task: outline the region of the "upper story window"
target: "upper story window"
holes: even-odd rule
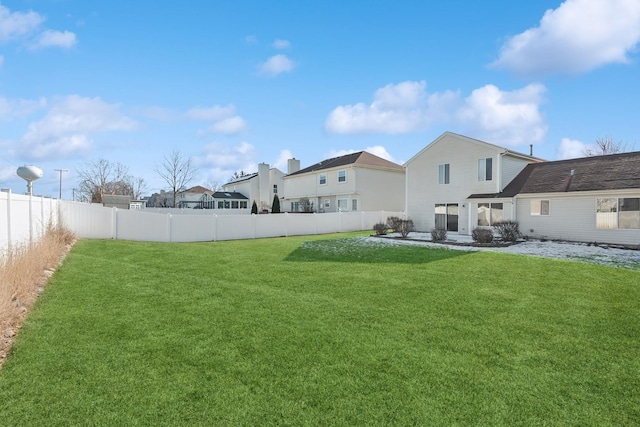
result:
[[[550,216],[550,204],[549,200],[531,200],[531,207],[530,214],[533,216]]]
[[[483,158],[478,160],[478,181],[492,181],[492,158]]]
[[[277,185],[273,185],[273,193],[276,194],[278,193],[278,187]]]
[[[319,184],[322,185],[326,185],[327,181],[327,175],[325,174],[321,174],[319,177]]]
[[[446,163],[448,164],[442,164],[438,165],[438,183],[441,184],[449,184],[450,182],[450,164]]]
[[[346,170],[342,170],[338,171],[338,181],[339,183],[346,182]]]

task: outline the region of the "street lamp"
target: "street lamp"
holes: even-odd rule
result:
[[[62,175],[64,172],[68,172],[70,170],[64,169],[55,169],[55,171],[58,171],[60,176],[59,193],[59,198],[61,201],[62,197],[61,198],[62,191]]]

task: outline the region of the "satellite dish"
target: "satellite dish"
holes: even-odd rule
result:
[[[42,177],[44,172],[38,167],[33,165],[27,165],[17,168],[17,175],[19,176],[27,182],[27,191],[30,196],[32,193],[32,182]]]

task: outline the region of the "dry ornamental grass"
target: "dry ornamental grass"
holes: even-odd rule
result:
[[[75,237],[66,229],[60,227],[49,226],[43,238],[33,244],[13,248],[0,259],[0,368],[3,363],[26,314],[47,282],[75,241]]]

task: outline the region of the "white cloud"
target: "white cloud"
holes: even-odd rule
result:
[[[290,72],[295,68],[295,63],[291,60],[284,54],[279,54],[271,57],[264,63],[260,64],[259,68],[261,73],[262,74],[269,77],[274,77],[282,73],[286,72]]]
[[[512,91],[503,91],[493,85],[487,85],[475,90],[466,99],[461,100],[459,92],[448,91],[432,94],[427,94],[425,81],[406,81],[395,85],[391,84],[376,90],[372,104],[359,103],[352,105],[339,106],[330,113],[325,123],[326,132],[346,134],[375,133],[400,134],[421,131],[435,124],[454,124],[465,129],[476,137],[482,137],[492,142],[511,146],[539,142],[546,136],[547,127],[540,110],[546,88],[539,84],[531,84],[521,89]]]
[[[277,168],[282,171],[286,173],[287,172],[288,164],[288,160],[292,158],[293,158],[293,156],[290,150],[286,149],[282,150],[281,150],[277,158],[273,164],[273,167]]]
[[[208,132],[216,134],[230,135],[234,135],[243,132],[247,126],[245,120],[239,116],[235,116],[233,117],[227,118],[219,121],[213,124],[208,128]]]
[[[136,128],[136,122],[119,112],[119,105],[105,103],[99,98],[91,98],[72,95],[55,101],[51,109],[43,119],[30,124],[27,132],[22,139],[21,150],[27,157],[35,159],[70,157],[75,154],[88,151],[94,143],[91,138],[92,134],[114,131],[129,131]]]
[[[75,34],[69,31],[59,31],[47,30],[42,32],[35,43],[32,47],[35,49],[52,47],[69,48],[73,47],[77,43],[77,39]]]
[[[457,93],[450,91],[428,95],[426,89],[426,82],[406,81],[398,84],[390,84],[375,91],[373,103],[369,104],[361,103],[336,107],[329,115],[325,123],[325,130],[331,133],[351,134],[362,133],[383,133],[396,134],[412,132],[426,129],[432,122],[447,120],[450,108],[458,102],[459,97]]]
[[[234,172],[242,170],[247,173],[255,172],[257,169],[257,164],[255,161],[255,148],[250,144],[242,141],[239,145],[233,146],[214,142],[205,146],[202,153],[194,159],[197,166],[207,172],[207,178],[214,182],[225,183],[229,181]]]
[[[625,63],[629,60],[627,55],[635,50],[640,40],[640,0],[567,0],[554,10],[547,10],[537,27],[529,29],[511,38],[502,46],[500,56],[491,66],[496,68],[507,69],[519,75],[536,76],[554,73],[565,73],[572,74],[584,72],[609,63]]]
[[[276,39],[273,43],[273,47],[277,49],[286,49],[290,48],[291,45],[289,41],[281,39]]]
[[[24,12],[11,12],[7,7],[0,5],[0,42],[2,42],[25,36],[34,31],[44,22],[45,18],[37,13],[32,11]]]
[[[0,120],[11,120],[24,117],[46,106],[47,102],[45,98],[38,100],[12,99],[8,99],[0,97]]]
[[[577,140],[573,140],[568,138],[562,138],[561,142],[556,151],[556,156],[558,160],[570,159],[574,158],[585,157],[585,152],[590,149],[593,150],[595,147]]]
[[[523,88],[510,92],[501,90],[493,85],[487,85],[473,91],[471,95],[465,99],[464,105],[458,110],[457,117],[461,125],[474,135],[496,144],[511,146],[540,142],[546,135],[547,127],[539,109],[546,89],[542,84],[531,84]]]

